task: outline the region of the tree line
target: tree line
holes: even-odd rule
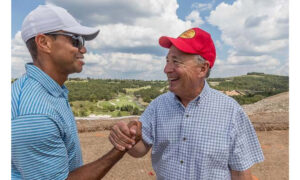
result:
[[[131,80],[127,80],[105,79],[93,79],[87,78],[89,79],[84,80],[77,78],[73,78],[68,80],[65,84],[66,86],[69,90],[69,101],[83,101],[87,100],[88,101],[95,102],[100,100],[104,100],[108,101],[114,98],[116,98],[119,93],[123,93],[126,94],[126,88],[138,88],[148,86],[149,84],[154,87],[156,87],[164,81],[153,81]]]

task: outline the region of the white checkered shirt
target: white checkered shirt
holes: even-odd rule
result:
[[[239,104],[233,99],[215,90],[210,88],[207,82],[199,96],[189,103],[187,107],[184,107],[172,92],[165,93],[152,101],[139,120],[143,123],[142,133],[143,139],[147,144],[152,145],[152,164],[158,179],[179,179],[224,180],[231,179],[230,170],[242,171],[248,169],[254,164],[263,161],[264,157],[257,137],[254,129],[249,119]]]

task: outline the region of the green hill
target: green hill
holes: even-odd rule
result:
[[[232,91],[234,90],[240,92],[241,95],[231,96],[236,99],[240,104],[248,104],[253,103],[262,99],[266,97],[274,95],[283,92],[289,91],[289,77],[287,76],[272,75],[260,73],[249,73],[246,75],[236,77],[224,78],[209,78],[208,81],[211,86],[215,89],[222,91]]]
[[[127,115],[140,115],[151,101],[161,94],[168,91],[168,85],[167,81],[153,81],[131,80],[105,79],[93,79],[89,78],[85,79],[75,78],[70,78],[65,84],[69,90],[69,100],[75,116],[87,116],[91,114],[100,115],[122,116]],[[248,104],[253,103],[267,97],[283,92],[289,91],[289,77],[285,76],[273,75],[253,72],[242,76],[223,78],[209,78],[207,80],[211,87],[225,93],[233,91],[236,93],[229,94],[241,104]],[[12,78],[12,82],[16,80]]]

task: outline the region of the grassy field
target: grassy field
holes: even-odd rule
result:
[[[132,106],[133,109],[138,107],[139,111],[143,111],[144,107],[140,105],[139,104],[136,100],[136,99],[133,95],[129,94],[120,93],[117,98],[113,99],[109,101],[98,101],[94,102],[86,101],[74,101],[70,103],[74,114],[78,117],[84,117],[90,115],[109,115],[113,117],[124,116],[132,115],[130,113],[130,112],[121,110],[121,107],[128,106]]]
[[[126,92],[126,93],[131,94],[132,94],[136,91],[138,91],[144,89],[150,89],[151,88],[150,84],[149,86],[146,86],[138,88],[125,88]]]

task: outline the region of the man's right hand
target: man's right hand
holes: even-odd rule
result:
[[[127,125],[125,122],[121,121],[120,121],[113,126],[111,131],[109,137],[110,142],[114,145],[115,148],[121,151],[123,151],[131,149],[137,142],[141,140],[141,128],[142,126],[140,121],[130,121]]]

